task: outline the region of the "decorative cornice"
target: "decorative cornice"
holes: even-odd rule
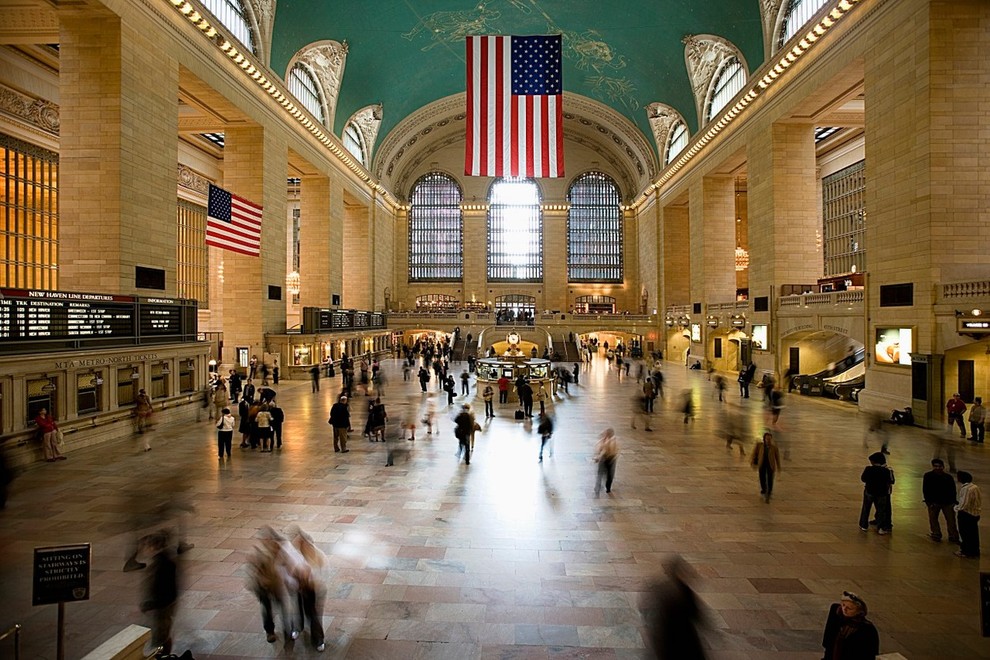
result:
[[[48,162],[55,163],[59,163],[59,154],[55,152],[8,135],[0,133],[0,147],[14,151],[17,151]]]
[[[208,188],[211,181],[183,164],[178,164],[177,169],[177,181],[178,185],[204,195],[208,195]]]
[[[0,85],[0,110],[18,119],[55,136],[59,134],[60,123],[59,106],[54,103],[25,95],[5,85]]]

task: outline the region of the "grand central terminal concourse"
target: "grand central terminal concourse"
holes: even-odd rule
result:
[[[982,490],[990,491],[990,454],[984,442],[990,373],[990,8],[988,0],[436,0],[0,0],[0,658],[52,660],[310,658],[361,660],[801,660],[990,658],[990,561],[981,555]]]

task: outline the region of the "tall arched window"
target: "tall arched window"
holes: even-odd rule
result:
[[[487,229],[488,245],[488,280],[493,281],[542,281],[542,217],[538,187],[533,180],[524,178],[499,178],[490,189]]]
[[[705,115],[705,123],[711,121],[746,84],[746,72],[738,58],[729,56],[723,63],[715,79]]]
[[[671,129],[668,140],[664,165],[669,165],[680,153],[687,145],[689,137],[687,126],[685,122],[679,120]]]
[[[623,236],[619,189],[611,178],[601,172],[589,172],[578,177],[571,186],[568,193],[570,207],[568,215],[568,282],[623,282]]]
[[[343,144],[345,148],[350,153],[363,164],[367,165],[365,159],[366,151],[363,136],[357,126],[352,122],[348,122],[345,126],[343,133]]]
[[[785,16],[778,43],[778,48],[785,43],[792,37],[829,1],[827,0],[790,0]]]
[[[460,281],[463,276],[463,222],[461,208],[462,193],[456,181],[447,174],[432,172],[418,179],[412,188],[409,216],[409,281]]]
[[[324,106],[320,89],[315,77],[308,67],[300,63],[296,63],[292,68],[289,74],[288,86],[290,91],[320,123],[325,123]]]
[[[233,36],[254,53],[254,48],[252,32],[243,4],[240,0],[202,0],[204,5],[223,25]]]

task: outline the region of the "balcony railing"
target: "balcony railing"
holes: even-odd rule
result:
[[[990,280],[981,280],[977,281],[964,282],[941,284],[942,299],[948,300],[964,298],[985,297],[990,296]]]
[[[843,305],[850,305],[864,302],[864,290],[851,290],[826,293],[819,293],[785,296],[779,299],[779,307],[819,307]]]

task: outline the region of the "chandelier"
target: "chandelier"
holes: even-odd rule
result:
[[[735,271],[742,271],[748,269],[749,263],[749,255],[748,251],[740,246],[735,248]]]
[[[286,277],[286,286],[289,293],[294,296],[299,295],[300,291],[300,275],[298,271],[291,271]]]

